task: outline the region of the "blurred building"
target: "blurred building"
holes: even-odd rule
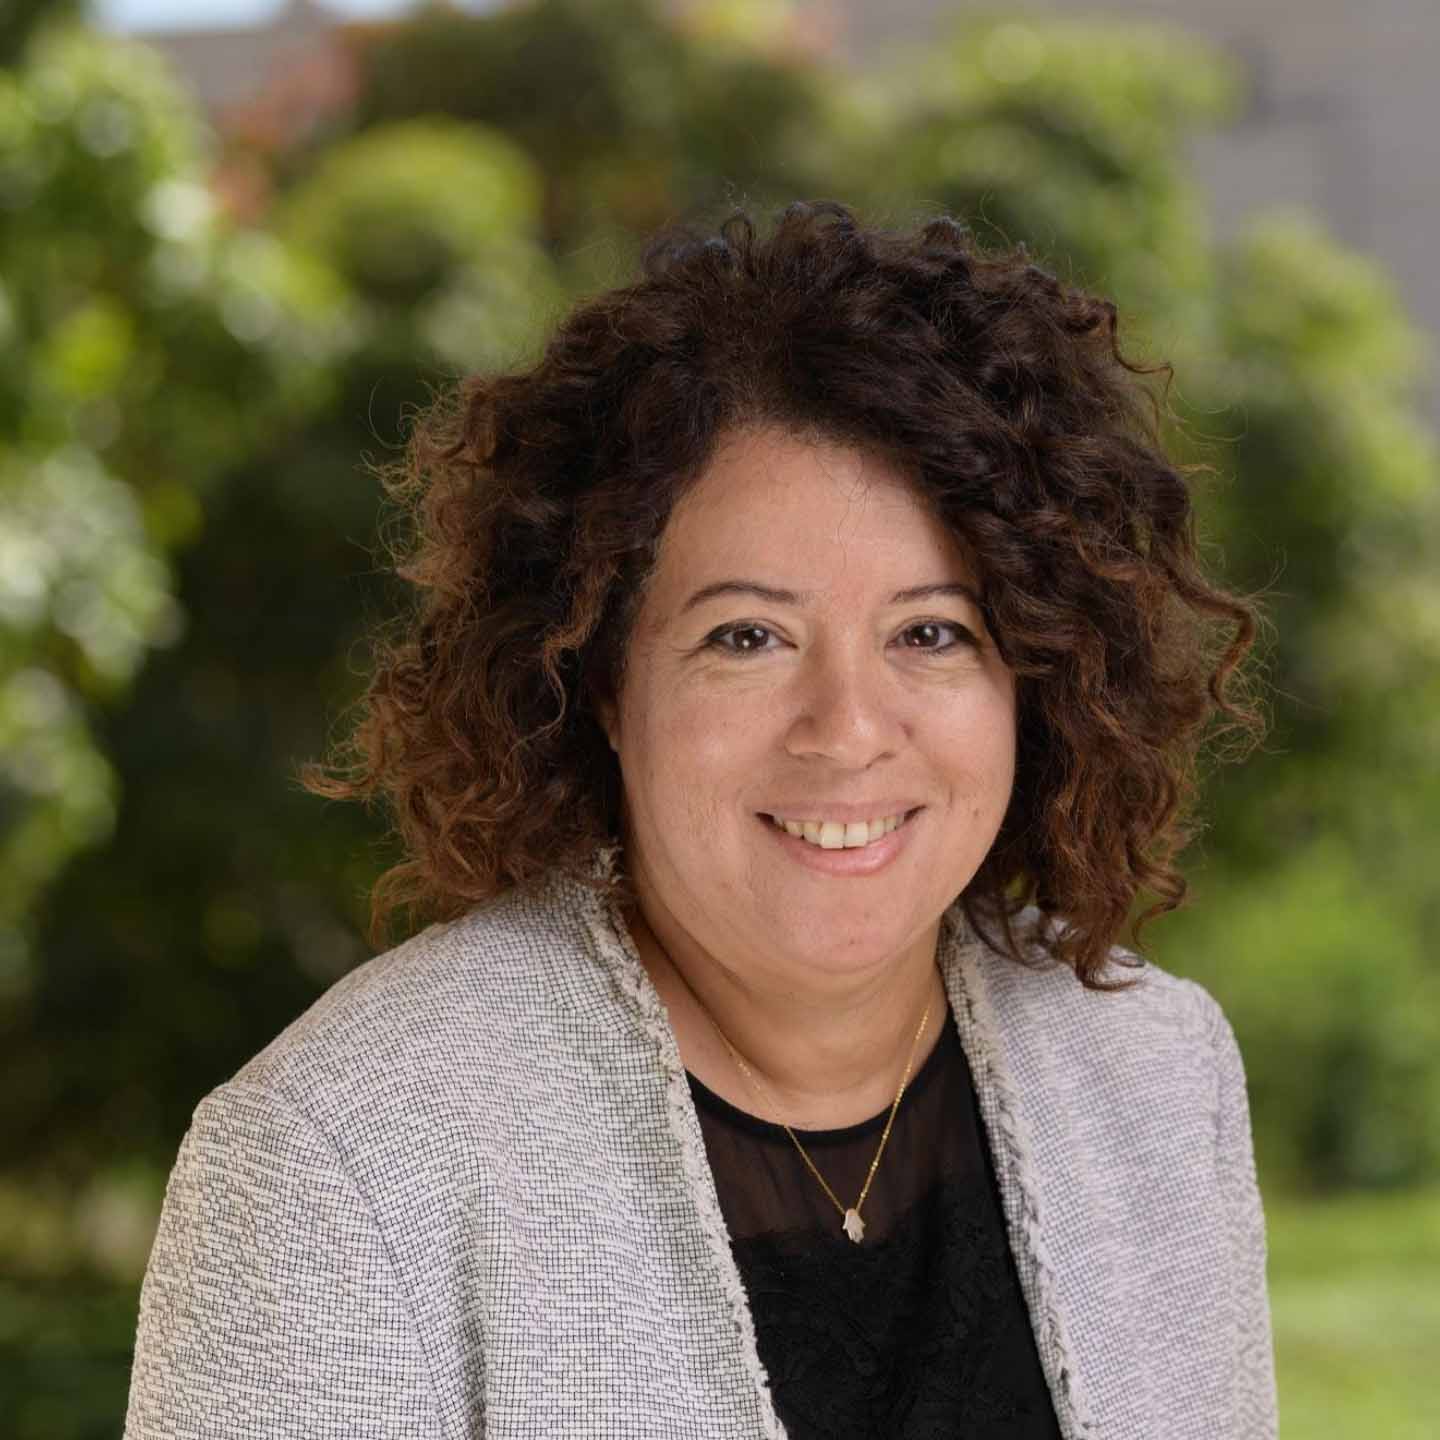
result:
[[[1243,120],[1221,133],[1195,138],[1196,171],[1209,188],[1219,234],[1232,234],[1254,211],[1282,203],[1304,206],[1319,214],[1345,244],[1378,257],[1395,273],[1410,313],[1440,342],[1440,272],[1430,259],[1440,230],[1440,96],[1433,74],[1440,54],[1440,2],[1431,0],[1175,0],[1011,0],[1005,9],[1016,16],[1103,14],[1175,22],[1216,42],[1239,59],[1250,79],[1253,101]],[[212,112],[244,128],[260,115],[297,133],[347,98],[347,52],[336,41],[346,22],[316,0],[292,0],[268,25],[249,29],[151,32],[144,37],[169,54]],[[862,67],[895,45],[923,41],[956,12],[970,7],[993,15],[999,7],[944,0],[795,0],[793,9],[816,20],[816,33],[833,37],[843,59]],[[1430,388],[1432,413],[1440,420],[1439,373]],[[679,11],[694,0],[662,0]]]

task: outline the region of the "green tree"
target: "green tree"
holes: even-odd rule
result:
[[[512,363],[534,341],[549,313],[561,304],[562,291],[536,234],[543,189],[535,167],[512,140],[454,119],[429,117],[369,129],[322,155],[312,171],[278,206],[272,226],[290,245],[316,256],[343,277],[356,301],[349,365],[363,354],[411,380],[425,370],[451,372]]]
[[[1178,962],[1227,998],[1243,1038],[1262,1145],[1276,1173],[1316,1186],[1404,1183],[1440,1171],[1440,975],[1428,940],[1440,915],[1433,865],[1440,786],[1440,494],[1435,439],[1418,420],[1417,382],[1424,373],[1424,350],[1389,280],[1376,264],[1341,251],[1305,218],[1278,214],[1259,224],[1223,257],[1216,306],[1220,339],[1207,371],[1197,366],[1196,408],[1237,416],[1232,482],[1216,496],[1214,525],[1233,570],[1257,583],[1268,580],[1278,639],[1269,668],[1277,695],[1274,734],[1268,755],[1248,772],[1218,777],[1207,798],[1215,819],[1206,868],[1195,876],[1203,904],[1180,919],[1169,942]]]
[[[543,182],[542,217],[545,244],[576,288],[606,282],[634,259],[638,241],[661,224],[735,197],[762,204],[816,191],[834,174],[821,117],[825,71],[807,55],[791,7],[777,4],[748,17],[743,6],[691,7],[683,23],[666,17],[651,0],[532,0],[474,16],[443,3],[426,5],[409,22],[380,31],[361,51],[361,97],[350,123],[361,128],[424,115],[446,114],[502,132],[531,157]]]
[[[19,69],[0,72],[0,574],[0,992],[22,997],[30,970],[23,920],[38,891],[80,847],[105,837],[113,817],[114,777],[92,733],[97,708],[119,699],[150,648],[174,639],[184,622],[174,600],[169,556],[196,529],[204,491],[236,452],[253,444],[277,415],[317,395],[330,291],[269,236],[226,234],[206,190],[201,132],[188,106],[150,52],[65,29],[38,35]]]

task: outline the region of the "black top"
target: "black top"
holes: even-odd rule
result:
[[[952,1018],[907,1088],[862,1212],[866,1235],[857,1246],[842,1232],[840,1215],[782,1128],[734,1108],[691,1075],[689,1079],[735,1258],[748,1294],[761,1360],[770,1379],[775,1406],[793,1440],[1060,1440],[1005,1230],[996,1180],[966,1057]],[[883,1134],[888,1110],[853,1127],[795,1133],[841,1203],[853,1206]]]

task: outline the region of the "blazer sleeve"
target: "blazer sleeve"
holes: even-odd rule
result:
[[[1233,1409],[1233,1440],[1272,1440],[1279,1430],[1271,1319],[1266,1278],[1267,1249],[1265,1223],[1256,1171],[1247,1090],[1241,1054],[1230,1022],[1212,998],[1214,1028],[1212,1034],[1218,1069],[1218,1100],[1216,1165],[1221,1198],[1232,1246],[1231,1294],[1234,1306]]]
[[[375,1219],[334,1149],[307,1119],[280,1096],[260,1086],[232,1082],[209,1095],[197,1108],[168,1183],[161,1218],[142,1287],[124,1440],[330,1440],[441,1439],[445,1431],[416,1330]]]

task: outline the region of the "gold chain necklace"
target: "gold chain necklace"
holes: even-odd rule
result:
[[[906,1065],[879,1144],[860,1194],[854,1206],[847,1208],[842,1204],[811,1159],[790,1127],[779,1116],[779,1109],[768,1092],[728,1039],[715,1019],[683,973],[670,961],[671,967],[685,985],[750,1084],[789,1136],[805,1163],[841,1215],[843,1232],[857,1245],[863,1239],[865,1227],[860,1214],[890,1134],[900,1102],[908,1083],[920,1037],[926,1026],[934,1000],[928,1002],[912,1043]]]

